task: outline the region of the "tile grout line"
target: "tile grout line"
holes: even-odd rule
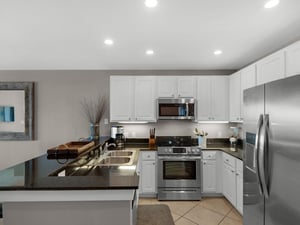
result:
[[[231,214],[229,213],[236,209],[232,208],[228,214],[225,216],[235,221],[239,221],[240,223],[240,220],[233,218],[227,215]],[[243,218],[242,215],[240,215],[242,220],[243,222]]]
[[[198,223],[196,223],[190,219],[186,217],[183,216],[185,215],[200,204],[201,201],[200,201],[196,204],[185,213],[181,216],[179,216],[181,217],[177,219],[177,221],[181,218],[183,217],[184,219],[188,220],[193,223],[193,224],[198,225]]]

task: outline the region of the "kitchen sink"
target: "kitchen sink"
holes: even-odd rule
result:
[[[135,160],[136,154],[136,152],[131,150],[114,150],[110,151],[107,151],[100,157],[95,158],[91,159],[87,164],[86,162],[86,166],[123,166],[132,165]]]
[[[129,162],[131,158],[129,157],[107,157],[109,158],[105,158],[101,160],[100,160],[99,164],[107,164],[112,165],[112,164],[116,165],[117,163],[117,165],[129,163]]]
[[[133,152],[131,151],[112,151],[108,152],[107,156],[114,156],[112,157],[117,156],[132,156],[133,154]]]

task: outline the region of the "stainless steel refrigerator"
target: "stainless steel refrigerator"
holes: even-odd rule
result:
[[[243,210],[244,225],[300,225],[300,75],[296,76],[272,82],[259,86],[245,90],[244,95],[244,127],[243,131],[245,136],[244,162],[244,206]]]

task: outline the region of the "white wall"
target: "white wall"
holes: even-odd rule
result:
[[[69,141],[76,140],[81,137],[87,137],[89,134],[89,125],[83,114],[80,102],[85,96],[87,98],[96,96],[100,94],[109,96],[109,74],[134,75],[190,75],[201,74],[224,75],[233,73],[233,71],[132,71],[98,71],[88,70],[82,71],[78,70],[74,71],[54,71],[41,71],[35,70],[33,71],[0,71],[0,81],[33,81],[36,83],[35,92],[35,138],[36,142],[27,141],[25,145],[18,141],[0,141],[0,169],[34,157],[44,153],[50,148]],[[157,127],[157,135],[192,135],[192,131],[196,125],[209,133],[209,137],[227,137],[228,125],[202,125],[190,122],[178,122],[161,122],[149,125],[126,128],[128,132],[136,130],[136,137],[148,137],[149,127]],[[102,119],[100,131],[100,136],[110,136],[110,124],[104,125]],[[108,118],[109,113],[108,109],[103,117]]]
[[[49,147],[53,147],[59,144],[74,140],[78,140],[81,137],[87,137],[89,134],[89,124],[84,115],[81,108],[80,101],[85,97],[93,97],[102,94],[108,97],[109,89],[109,76],[106,72],[92,71],[0,71],[0,81],[33,81],[36,83],[35,92],[35,139],[38,140],[38,144],[34,141],[27,141],[25,146],[18,141],[0,141],[0,168],[2,168],[36,156],[45,153]],[[109,135],[109,125],[105,125],[101,124],[101,135]],[[108,119],[108,109],[104,116]]]

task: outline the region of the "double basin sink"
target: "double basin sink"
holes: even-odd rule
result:
[[[113,151],[108,151],[104,153],[101,157],[92,159],[92,160],[87,163],[88,166],[114,166],[127,165],[131,165],[133,164],[136,152],[133,150],[111,150]]]

